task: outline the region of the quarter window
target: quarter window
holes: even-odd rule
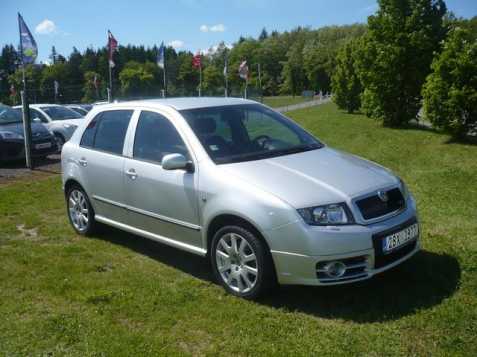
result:
[[[83,134],[80,146],[91,147],[103,151],[121,155],[123,151],[125,137],[131,116],[132,116],[133,110],[114,110],[100,113],[91,121]]]
[[[188,151],[185,144],[176,129],[168,119],[158,113],[146,111],[142,111],[140,115],[136,130],[133,153],[134,158],[161,163],[164,156],[169,154],[176,153],[181,154],[189,158]]]

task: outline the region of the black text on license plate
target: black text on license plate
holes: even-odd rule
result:
[[[419,228],[417,223],[414,224],[402,230],[385,237],[382,241],[383,252],[386,253],[396,249],[414,239],[418,236],[419,232]]]

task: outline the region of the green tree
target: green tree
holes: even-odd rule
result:
[[[356,59],[357,54],[358,56],[359,40],[352,40],[343,47],[340,50],[336,59],[337,63],[332,79],[333,99],[339,108],[347,110],[350,113],[352,113],[361,107],[362,84],[358,74]]]
[[[55,64],[51,65],[44,68],[41,73],[41,77],[40,88],[42,96],[48,102],[54,102],[54,82],[57,81],[60,86],[59,91],[59,95],[56,99],[60,102],[63,102],[62,97],[63,87],[67,84],[68,80],[68,76],[67,67],[65,63],[58,62]]]
[[[443,18],[446,13],[446,7],[443,0],[378,0],[380,7],[377,14],[368,18],[368,27],[367,40],[362,42],[364,47],[363,55],[360,61],[360,75],[365,91],[363,95],[363,106],[367,114],[383,121],[384,125],[397,126],[405,124],[416,117],[421,105],[421,90],[426,77],[430,72],[430,66],[435,52],[440,51],[440,43],[444,39],[446,32],[443,22]]]
[[[103,93],[105,88],[105,84],[101,77],[99,73],[92,71],[87,71],[84,75],[84,87],[83,89],[84,95],[81,100],[84,103],[90,103],[101,99],[101,93]]]
[[[122,95],[131,97],[142,96],[149,96],[152,92],[154,81],[154,74],[150,65],[144,64],[134,61],[128,61],[119,74],[119,78],[121,85],[121,91]]]
[[[284,64],[282,71],[282,77],[284,81],[281,86],[281,92],[284,94],[300,95],[307,85],[307,79],[304,71],[303,70],[303,55],[304,41],[296,41],[291,47],[287,53],[287,60]]]
[[[223,72],[213,64],[209,64],[203,71],[203,88],[207,95],[216,95],[224,93],[223,87],[224,89],[224,79]]]
[[[475,128],[477,123],[477,39],[470,29],[456,28],[451,31],[444,45],[442,53],[433,60],[432,67],[433,72],[428,77],[423,90],[425,115],[431,121],[433,125],[449,132],[454,136],[460,138],[464,137],[471,128]]]

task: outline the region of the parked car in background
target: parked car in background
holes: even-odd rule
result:
[[[34,122],[41,122],[52,132],[53,132],[58,143],[59,148],[61,149],[65,142],[69,140],[78,126],[82,123],[84,116],[70,109],[60,105],[50,104],[30,104],[30,119]],[[20,112],[22,110],[21,106],[15,106],[14,109]]]
[[[281,284],[328,285],[348,283],[370,278],[407,260],[419,250],[419,225],[415,200],[402,180],[385,168],[371,162],[326,146],[291,120],[269,108],[252,101],[233,98],[177,98],[119,103],[101,106],[88,116],[87,121],[64,146],[62,154],[62,170],[68,217],[78,234],[91,234],[99,222],[203,256],[207,256],[217,279],[228,292],[240,297],[255,298],[277,282]]]
[[[5,161],[11,161],[25,158],[25,149],[23,122],[22,115],[17,111],[6,105],[0,104],[0,162]],[[32,146],[31,148],[32,156],[40,157],[44,157],[48,155],[57,153],[58,149],[56,140],[53,134],[41,123],[32,123],[31,127],[32,131]]]
[[[81,115],[84,116],[91,110],[93,106],[89,104],[70,104],[64,106],[75,111]]]

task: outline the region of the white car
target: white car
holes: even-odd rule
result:
[[[69,140],[78,126],[82,123],[84,117],[78,113],[70,109],[60,105],[52,104],[30,104],[30,118],[32,122],[42,122],[55,136],[60,150],[65,142]],[[20,111],[22,110],[22,106],[17,106],[13,109]]]

